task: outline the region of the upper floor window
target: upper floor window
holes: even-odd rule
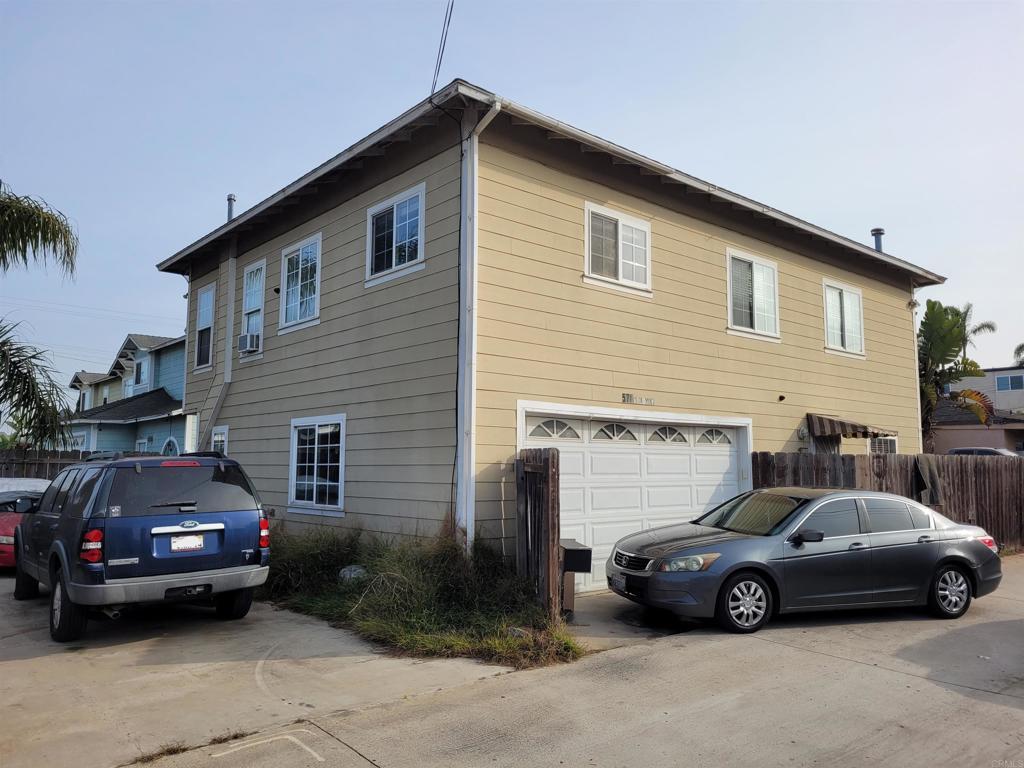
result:
[[[85,411],[91,409],[92,405],[92,388],[90,387],[82,390],[82,401],[81,410]]]
[[[258,344],[258,351],[263,349],[263,314],[264,298],[265,260],[246,266],[243,279],[242,334],[257,335],[259,339]]]
[[[102,394],[102,404],[107,404],[109,397],[109,385],[104,385],[101,390]]]
[[[650,241],[650,223],[610,209],[587,202],[585,206],[586,220],[585,228],[586,250],[585,271],[586,277],[616,282],[631,288],[651,290]]]
[[[996,377],[997,391],[1024,390],[1024,375],[1006,375]]]
[[[322,238],[319,233],[282,251],[282,269],[279,329],[313,321],[319,317],[320,301],[321,246]]]
[[[197,296],[197,307],[195,353],[195,368],[212,365],[214,308],[215,294],[215,284],[211,284],[200,289]]]
[[[728,249],[728,254],[729,328],[775,337],[779,336],[777,264],[733,249]]]
[[[134,386],[138,386],[145,385],[148,381],[148,376],[149,362],[148,358],[140,358],[135,363],[133,382]]]
[[[425,184],[422,184],[369,208],[367,212],[367,255],[366,278],[372,284],[423,268]]]
[[[824,285],[825,297],[826,347],[856,354],[863,354],[864,350],[862,299],[861,291],[855,288],[837,283],[826,281]]]

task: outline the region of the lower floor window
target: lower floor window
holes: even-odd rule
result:
[[[289,501],[300,505],[338,509],[343,509],[345,426],[345,414],[293,419],[291,423],[291,456]]]
[[[874,437],[869,439],[869,452],[872,454],[893,454],[897,452],[896,437]]]

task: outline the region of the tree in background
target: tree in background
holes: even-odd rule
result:
[[[1024,343],[1020,343],[1014,350],[1015,365],[1019,367],[1024,367]]]
[[[965,377],[983,376],[984,372],[977,363],[966,356],[965,350],[970,341],[970,323],[965,322],[965,311],[956,307],[946,307],[936,300],[928,300],[918,331],[918,360],[922,424],[922,430],[926,451],[931,452],[934,447],[934,413],[940,402],[948,402],[975,415],[981,424],[987,424],[993,413],[992,401],[985,395],[975,390],[953,390],[952,386]]]
[[[992,321],[984,321],[974,324],[973,315],[973,304],[969,302],[960,307],[947,307],[948,311],[959,317],[960,322],[965,341],[961,354],[961,360],[965,362],[968,360],[967,354],[968,348],[975,346],[975,337],[988,333],[993,333],[997,331],[997,324]]]
[[[0,321],[0,424],[10,422],[18,424],[19,432],[14,437],[37,447],[49,443],[62,446],[71,440],[64,418],[66,406],[63,389],[55,380],[55,372],[43,351],[25,344],[16,337],[17,324]],[[27,267],[32,263],[46,264],[53,263],[66,275],[74,275],[78,245],[78,238],[66,216],[41,200],[16,194],[0,181],[0,273],[6,273],[16,267]]]

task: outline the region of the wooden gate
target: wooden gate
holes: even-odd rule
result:
[[[517,488],[517,572],[533,584],[540,601],[550,619],[557,619],[561,612],[561,571],[559,537],[560,522],[559,511],[559,453],[557,448],[521,449],[515,464]]]

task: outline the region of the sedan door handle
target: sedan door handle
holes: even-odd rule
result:
[[[858,550],[863,549],[867,546],[861,542],[855,542],[851,543],[848,549],[851,550]]]
[[[934,540],[932,536],[928,535],[923,535],[918,538],[918,543],[928,543]]]
[[[58,530],[56,529],[59,527],[59,523],[54,523],[48,526],[50,531]]]

